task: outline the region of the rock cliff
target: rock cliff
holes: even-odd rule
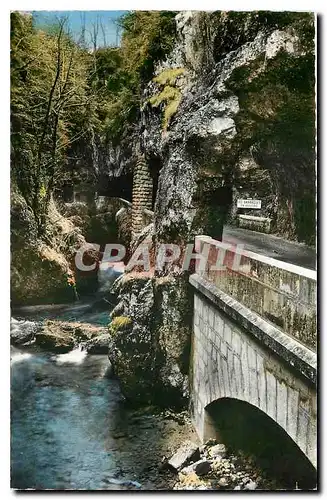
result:
[[[220,240],[224,223],[236,217],[233,208],[237,197],[247,195],[261,197],[263,206],[263,214],[272,219],[272,228],[275,233],[312,244],[315,239],[315,183],[314,20],[311,14],[260,12],[181,12],[176,17],[176,44],[168,58],[157,66],[155,75],[143,92],[141,146],[150,165],[159,175],[155,204],[154,224],[150,232],[153,249],[162,242],[184,245],[193,241],[196,234],[207,234]],[[112,316],[130,319],[115,328],[110,357],[127,396],[140,401],[158,400],[162,403],[185,401],[187,382],[192,314],[192,302],[188,286],[188,274],[168,266],[159,272],[153,269],[147,274],[128,273],[117,285],[119,302]]]
[[[11,195],[11,301],[13,306],[31,304],[72,302],[77,299],[75,283],[80,291],[84,287],[90,288],[90,283],[96,281],[96,275],[90,273],[86,277],[75,269],[74,260],[76,250],[85,244],[85,239],[79,228],[70,220],[60,214],[55,203],[51,200],[47,216],[47,228],[43,239],[38,237],[36,222],[32,212],[27,205],[25,200],[13,185]],[[92,263],[99,257],[94,250],[90,250],[85,257],[86,265]]]
[[[160,158],[161,168],[156,206],[156,231],[160,240],[175,227],[187,237],[203,231],[212,236],[219,235],[225,215],[233,216],[231,209],[237,197],[248,194],[262,198],[263,214],[271,218],[274,233],[314,245],[315,238],[315,175],[314,22],[311,14],[262,12],[240,13],[222,13],[183,12],[177,15],[177,44],[171,57],[157,68],[157,74],[144,93],[143,136],[146,155]],[[162,98],[160,106],[153,106],[153,95],[164,95],[168,89],[175,89],[176,107],[165,125],[165,114],[172,103]],[[204,204],[206,215],[201,208]]]

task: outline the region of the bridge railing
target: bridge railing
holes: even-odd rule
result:
[[[202,277],[212,283],[219,289],[232,297],[245,306],[258,314],[289,335],[295,338],[314,352],[317,344],[316,271],[311,270],[281,261],[245,250],[238,245],[233,245],[218,241],[206,236],[197,236],[195,243],[196,251],[203,254],[208,252],[205,266],[199,266],[197,271]]]

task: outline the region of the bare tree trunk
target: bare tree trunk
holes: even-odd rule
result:
[[[34,184],[34,190],[33,211],[35,216],[38,229],[38,235],[40,236],[44,229],[44,216],[41,215],[45,208],[41,206],[40,199],[41,176],[42,168],[42,155],[45,138],[49,125],[52,105],[55,92],[60,78],[62,61],[61,60],[61,43],[65,21],[63,19],[60,23],[60,27],[57,40],[57,65],[55,78],[50,91],[43,126],[42,132],[39,144],[38,146],[37,161]]]

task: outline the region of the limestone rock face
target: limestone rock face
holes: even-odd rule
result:
[[[236,221],[236,200],[241,197],[259,197],[262,201],[263,215],[271,220],[272,232],[311,244],[315,237],[315,222],[314,85],[314,20],[310,14],[263,12],[200,12],[186,11],[176,15],[176,44],[170,55],[156,67],[155,76],[144,90],[141,114],[142,127],[141,146],[150,167],[158,171],[158,186],[150,235],[145,233],[134,240],[139,243],[147,239],[153,253],[160,243],[175,243],[183,247],[194,240],[195,235],[204,234],[221,240],[224,223]],[[186,400],[193,302],[188,289],[188,277],[191,270],[182,271],[173,264],[156,271],[152,260],[150,273],[132,272],[119,283],[118,304],[113,314],[130,318],[131,322],[126,330],[118,329],[109,354],[115,370],[121,379],[123,391],[132,399],[143,400],[163,399],[161,395],[165,393],[167,401]],[[162,99],[162,94],[170,96],[169,104]]]
[[[235,13],[185,11],[176,16],[177,37],[175,48],[166,61],[158,65],[155,79],[145,90],[142,116],[144,149],[148,158],[159,158],[161,166],[155,212],[156,233],[159,241],[189,238],[202,232],[214,237],[219,236],[227,217],[233,222],[233,208],[238,197],[256,197],[262,200],[263,216],[271,218],[273,233],[310,244],[315,241],[315,153],[314,132],[315,128],[314,81],[314,20],[310,14],[292,13]],[[152,97],[169,88],[176,88],[180,94],[178,107],[165,128],[161,119],[166,106],[157,107],[152,105]],[[173,77],[177,68],[184,69],[182,81]],[[166,84],[159,85],[160,76]]]
[[[109,348],[109,358],[121,383],[122,389],[126,397],[134,401],[155,403],[165,406],[173,404],[180,406],[185,403],[188,395],[188,361],[190,346],[190,335],[189,322],[186,318],[190,303],[187,290],[180,286],[176,278],[162,279],[157,277],[136,275],[129,273],[122,278],[117,286],[118,304],[112,312],[112,322],[109,326],[109,332],[112,338]]]
[[[138,402],[146,403],[152,399],[152,391],[156,373],[156,362],[154,354],[155,348],[155,342],[152,334],[151,327],[154,299],[152,279],[135,279],[130,277],[120,280],[120,292],[122,300],[114,310],[112,314],[112,322],[109,326],[109,332],[113,338],[109,346],[109,358],[116,374],[120,380],[124,395],[129,399]],[[129,318],[129,321],[125,322],[123,318]]]
[[[74,290],[69,285],[67,279],[69,274],[73,274],[72,260],[76,249],[85,243],[85,239],[72,223],[60,215],[53,203],[50,204],[48,220],[49,219],[47,239],[47,243],[38,238],[35,220],[24,199],[16,193],[12,193],[11,198],[11,300],[13,304],[32,304],[52,302],[67,302],[75,300]]]
[[[119,226],[121,225],[117,219],[116,215],[122,207],[122,203],[117,197],[99,196],[88,202],[79,202],[65,203],[63,206],[63,212],[64,216],[80,229],[87,241],[91,243],[102,244],[117,242],[119,234]],[[125,243],[128,242],[128,236]]]

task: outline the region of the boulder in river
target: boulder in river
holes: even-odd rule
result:
[[[41,327],[39,323],[31,321],[21,321],[14,319],[16,318],[11,318],[10,333],[11,344],[16,345],[22,345],[32,341],[37,333]]]
[[[61,353],[66,353],[82,342],[87,342],[93,337],[105,332],[105,328],[82,323],[71,322],[49,321],[44,322],[44,323],[40,332],[38,332],[35,338],[36,344],[43,348],[52,352]]]
[[[109,343],[111,339],[111,338],[110,334],[103,334],[93,338],[89,341],[87,343],[85,348],[89,354],[108,354]]]
[[[39,333],[36,337],[36,343],[41,347],[49,351],[59,353],[66,353],[73,349],[75,345],[75,341],[73,336],[65,332],[61,334],[57,332],[54,333],[50,331],[46,331]]]
[[[198,461],[200,458],[200,454],[198,445],[190,441],[185,441],[180,447],[168,462],[171,467],[177,471],[179,471],[188,464],[192,461]]]

